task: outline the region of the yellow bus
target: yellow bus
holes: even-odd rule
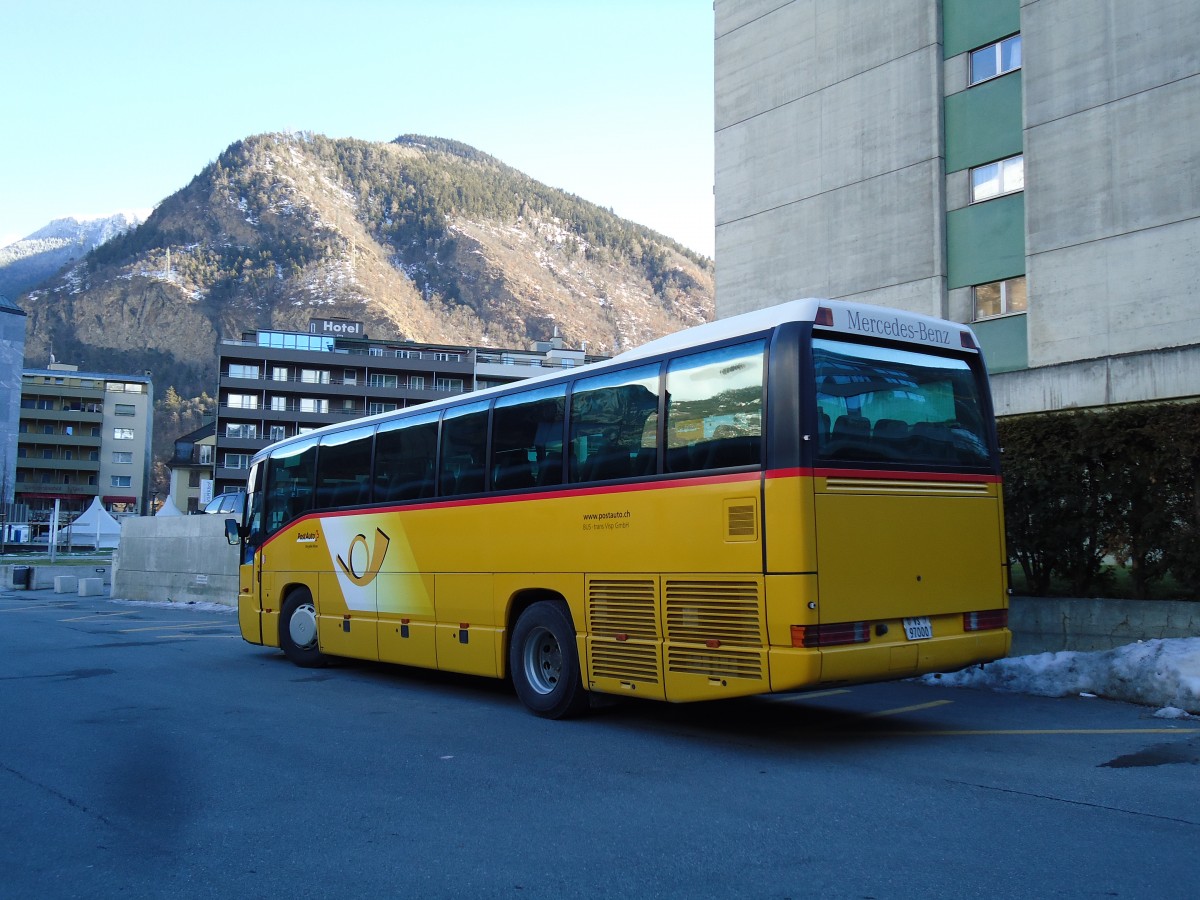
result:
[[[1008,652],[1006,557],[998,450],[986,374],[977,341],[967,326],[890,309],[808,298],[689,329],[597,364],[320,429],[271,445],[252,458],[243,522],[228,521],[230,542],[243,544],[238,610],[241,634],[251,644],[279,647],[298,666],[322,666],[331,655],[511,679],[520,700],[535,714],[556,719],[583,711],[592,692],[680,702],[900,678],[992,660]]]

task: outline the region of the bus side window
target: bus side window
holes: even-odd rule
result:
[[[381,424],[376,437],[374,468],[374,501],[379,502],[412,500],[432,497],[435,493],[434,470],[438,433],[438,415],[434,413],[405,418]]]
[[[691,355],[670,361],[667,372],[667,420],[666,469],[670,472],[682,472],[761,464],[765,342],[757,341]]]
[[[657,418],[659,387],[659,366],[654,364],[578,380],[575,385],[571,401],[569,472],[569,482],[610,480],[654,474],[657,466]]]
[[[485,488],[485,456],[488,420],[488,401],[482,401],[446,411],[443,417],[439,477],[439,496],[449,496],[482,492]]]
[[[367,503],[370,499],[370,486],[369,479],[371,471],[373,428],[368,426],[326,436],[321,441],[316,483],[316,507],[333,508]]]
[[[492,490],[512,490],[562,483],[562,452],[565,406],[565,384],[501,397],[496,401],[492,423]]]

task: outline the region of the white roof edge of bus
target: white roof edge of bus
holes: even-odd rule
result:
[[[332,423],[302,435],[295,435],[254,452],[253,460],[265,457],[272,448],[320,438],[328,434],[370,425],[393,418],[399,413],[418,415],[437,411],[445,406],[487,398],[496,393],[533,388],[541,382],[606,368],[612,365],[672,352],[682,348],[716,342],[766,331],[788,322],[812,322],[819,306],[833,306],[893,315],[956,327],[959,331],[971,332],[968,326],[905,310],[846,301],[810,297],[789,301],[681,330],[651,341],[606,360],[566,370],[539,375],[506,384],[466,393],[405,408],[361,417],[340,423]]]
[[[971,331],[968,326],[901,309],[846,301],[810,297],[788,301],[769,307],[748,312],[696,326],[658,338],[614,357],[611,362],[626,361],[668,353],[684,347],[715,342],[768,330],[788,322],[814,322],[819,306],[838,307],[937,324],[942,327],[949,325],[961,331]]]

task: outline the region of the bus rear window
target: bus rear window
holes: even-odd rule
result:
[[[813,354],[817,413],[818,457],[831,461],[895,465],[991,467],[989,444],[980,403],[978,383],[966,360],[848,342],[813,338]]]

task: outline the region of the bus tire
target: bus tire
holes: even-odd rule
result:
[[[541,717],[555,719],[570,717],[581,713],[588,707],[588,694],[583,685],[574,627],[564,605],[554,601],[538,601],[524,610],[517,620],[509,647],[509,666],[514,686],[520,700],[531,712]]]
[[[320,667],[327,664],[329,658],[319,651],[317,632],[316,610],[308,588],[300,587],[289,593],[281,611],[279,634],[280,647],[291,662],[302,667]]]

